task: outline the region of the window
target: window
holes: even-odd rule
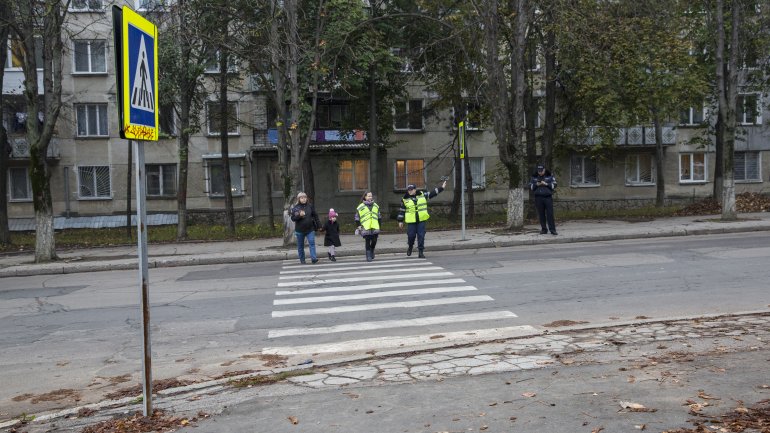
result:
[[[704,121],[704,111],[702,103],[701,105],[689,108],[680,112],[680,119],[679,123],[682,125],[701,125]]]
[[[23,65],[23,56],[24,50],[23,45],[19,39],[9,39],[8,44],[8,52],[6,62],[4,66],[7,69],[21,69]],[[37,69],[43,69],[43,42],[42,37],[35,36],[34,40],[35,44],[35,60]]]
[[[163,8],[167,2],[166,0],[136,0],[136,4],[137,10],[155,10]]]
[[[219,73],[220,65],[220,54],[218,50],[209,49],[208,55],[204,65],[204,73]],[[232,53],[228,53],[228,73],[234,73],[238,71],[237,65],[237,61],[236,56]]]
[[[103,8],[102,0],[72,0],[70,4],[70,10],[79,12],[88,11],[101,11]]]
[[[175,126],[175,119],[174,106],[171,104],[161,104],[159,114],[159,122],[160,132],[165,135],[170,137],[176,135]]]
[[[224,196],[224,177],[223,164],[221,159],[207,159],[208,193],[211,196]],[[244,194],[243,181],[243,158],[229,158],[230,167],[231,187],[231,192],[233,196],[239,196]]]
[[[336,104],[334,105],[318,105],[316,115],[316,127],[319,129],[341,129],[344,121],[348,120],[349,116],[348,105]]]
[[[338,167],[338,185],[339,191],[366,191],[369,187],[369,160],[340,160]]]
[[[146,164],[146,195],[157,197],[176,197],[176,180],[177,170],[175,164]]]
[[[734,179],[737,181],[761,181],[760,169],[761,165],[759,152],[754,151],[750,152],[734,152]]]
[[[108,136],[107,125],[107,104],[76,104],[77,126],[77,137]]]
[[[483,157],[471,157],[467,158],[470,169],[470,173],[466,170],[466,177],[470,176],[472,179],[472,186],[473,190],[482,190],[486,187],[485,176],[485,161]],[[461,170],[458,166],[454,170]],[[455,183],[459,177],[455,177]],[[462,190],[467,191],[465,187]]]
[[[32,190],[29,175],[29,171],[27,167],[10,167],[8,170],[9,197],[11,201],[28,201],[32,200]]]
[[[420,188],[425,188],[425,171],[424,160],[396,160],[394,167],[394,189],[399,190],[405,190],[408,184],[413,184]]]
[[[208,135],[216,135],[220,134],[220,109],[219,102],[207,102],[208,124]],[[227,102],[228,116],[227,120],[228,124],[228,135],[239,135],[238,112],[237,102]]]
[[[763,123],[759,112],[758,95],[756,94],[741,94],[737,96],[736,113],[736,122],[743,125],[757,125]]]
[[[465,121],[465,126],[467,131],[474,130],[480,130],[484,128],[484,111],[480,103],[469,101],[464,104],[464,112],[460,113],[456,113],[454,117],[458,121]],[[457,125],[453,125],[453,127],[457,127]]]
[[[74,43],[74,73],[106,73],[106,42],[103,40],[76,40]]]
[[[400,130],[423,130],[423,119],[422,115],[423,107],[423,102],[421,99],[417,99],[395,105],[395,129]]]
[[[626,156],[625,165],[625,173],[626,185],[654,185],[656,182],[656,173],[654,156],[650,154],[633,154]]]
[[[572,186],[599,186],[597,162],[588,156],[577,155],[573,155],[571,159],[571,169],[570,171],[571,177],[570,181]]]
[[[707,179],[706,174],[707,158],[705,153],[684,153],[680,155],[680,165],[679,169],[680,173],[680,182],[684,183],[689,182],[705,182]]]
[[[109,166],[80,166],[78,168],[79,198],[84,199],[88,199],[111,198],[110,170]]]

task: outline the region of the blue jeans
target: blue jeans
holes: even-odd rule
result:
[[[415,223],[408,223],[407,226],[408,246],[414,246],[415,237],[417,237],[418,246],[418,250],[421,251],[424,249],[424,240],[426,232],[426,222],[423,221]]]
[[[303,233],[295,231],[295,234],[297,242],[298,257],[301,262],[305,262],[304,244],[306,238],[309,244],[310,256],[311,260],[317,260],[316,249],[315,236],[315,232],[311,231],[308,233]]]

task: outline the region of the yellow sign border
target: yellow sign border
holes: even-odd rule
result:
[[[126,139],[132,139],[152,141],[157,141],[159,136],[158,75],[158,33],[155,25],[125,5],[122,9],[122,57],[123,81],[122,86],[123,116],[121,128]],[[130,123],[130,81],[128,35],[128,25],[132,25],[141,31],[153,37],[154,75],[153,83],[155,111],[155,128]]]

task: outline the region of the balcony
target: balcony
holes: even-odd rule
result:
[[[10,136],[9,140],[11,147],[11,159],[30,159],[30,149],[26,137],[17,135],[15,136]],[[60,159],[59,141],[55,138],[52,138],[47,149],[47,159]]]
[[[365,131],[359,130],[348,132],[337,130],[314,130],[311,140],[311,148],[317,149],[336,148],[354,149],[363,148],[368,148],[367,136]],[[271,149],[278,145],[278,129],[273,129],[261,130],[255,129],[253,133],[253,147],[260,149]]]
[[[616,139],[614,144],[618,146],[656,146],[655,129],[653,126],[636,126],[632,127],[619,129]],[[675,145],[677,135],[675,126],[664,126],[662,129],[662,145]],[[583,144],[590,145],[599,144],[599,127],[592,127],[587,129],[587,136]]]

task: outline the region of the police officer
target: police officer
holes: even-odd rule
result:
[[[403,228],[404,221],[407,225],[408,247],[406,255],[411,256],[413,249],[415,237],[417,237],[419,258],[425,258],[424,253],[424,239],[426,231],[426,222],[429,218],[428,209],[428,201],[436,196],[445,189],[447,180],[444,180],[442,186],[435,188],[427,194],[421,190],[417,190],[415,185],[411,184],[407,186],[407,193],[403,196],[401,205],[397,219],[399,222],[399,228]]]
[[[541,227],[540,234],[546,234],[549,230],[552,235],[557,235],[554,218],[552,194],[556,186],[556,178],[542,165],[538,165],[535,173],[533,173],[530,183],[530,189],[534,192],[535,200],[535,205]]]

